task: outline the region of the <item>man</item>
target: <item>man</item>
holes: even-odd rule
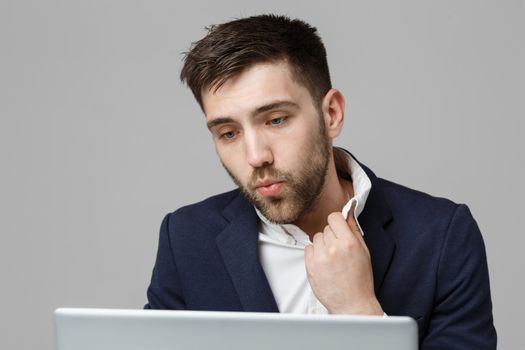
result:
[[[495,349],[496,341],[485,252],[481,234],[467,207],[421,193],[381,179],[346,151],[331,145],[343,127],[345,101],[341,92],[331,86],[325,49],[315,29],[304,22],[281,16],[263,15],[238,20],[212,27],[206,37],[194,44],[186,57],[180,78],[188,84],[203,111],[221,162],[239,189],[210,198],[167,215],[162,224],[157,258],[145,308],[381,315],[405,315],[413,317],[418,322],[421,349]]]

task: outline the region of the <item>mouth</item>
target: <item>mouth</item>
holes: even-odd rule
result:
[[[256,187],[256,191],[260,194],[266,197],[274,196],[278,194],[281,190],[285,182],[281,181],[276,181],[268,180],[266,181],[262,181],[257,183],[255,187]]]

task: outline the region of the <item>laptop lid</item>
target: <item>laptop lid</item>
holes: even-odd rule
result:
[[[189,350],[259,350],[298,349],[303,350],[362,349],[417,350],[417,326],[414,320],[408,317],[389,317],[334,315],[308,315],[265,313],[189,311],[93,309],[77,309],[59,308],[54,314],[57,346],[57,350]]]

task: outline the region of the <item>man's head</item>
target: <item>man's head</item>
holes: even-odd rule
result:
[[[180,77],[189,85],[206,115],[207,125],[212,134],[218,154],[224,167],[249,200],[269,219],[278,223],[288,223],[296,221],[314,207],[326,183],[326,175],[330,175],[331,141],[341,130],[343,117],[344,99],[337,90],[331,89],[324,47],[314,29],[303,22],[275,16],[258,16],[239,20],[213,27],[205,38],[194,44],[188,55]]]
[[[268,15],[261,15],[236,20],[218,25],[210,26],[207,35],[202,39],[194,43],[185,57],[185,62],[180,76],[182,81],[187,83],[202,108],[202,92],[210,88],[217,89],[227,80],[239,74],[247,68],[259,63],[283,61],[289,62],[293,78],[308,89],[315,102],[319,103],[331,87],[331,83],[325,48],[315,28],[298,19],[292,20],[284,16]]]

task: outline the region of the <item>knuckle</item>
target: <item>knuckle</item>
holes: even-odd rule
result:
[[[327,252],[328,256],[330,257],[334,257],[338,255],[338,249],[335,247],[330,247]]]
[[[343,246],[345,250],[350,251],[355,250],[357,246],[356,242],[353,240],[344,240],[346,241],[342,242],[342,246]]]

